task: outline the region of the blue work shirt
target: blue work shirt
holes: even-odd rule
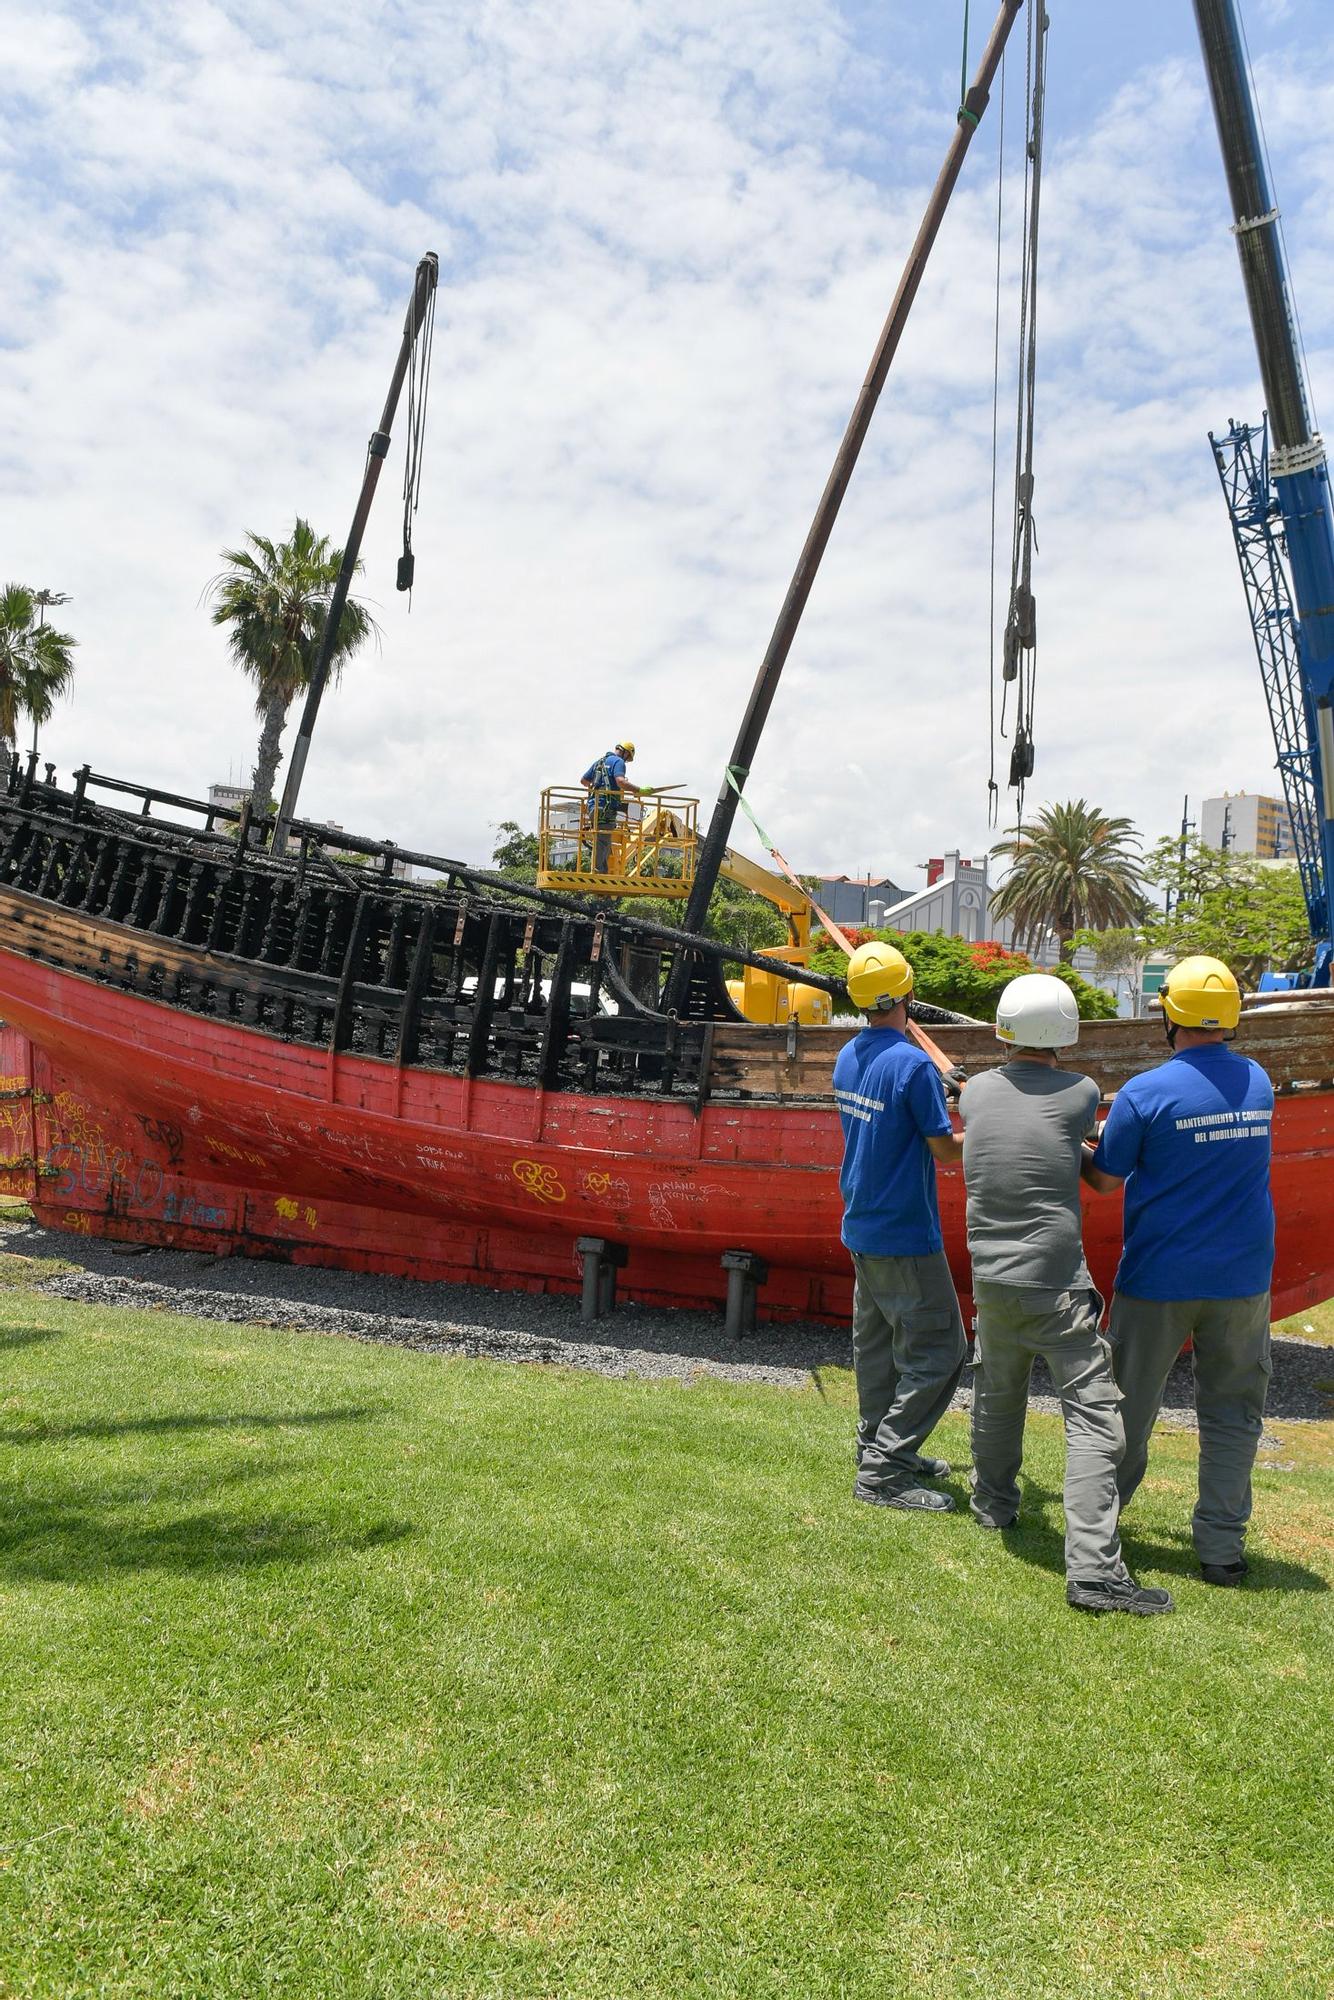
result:
[[[600,771],[604,774],[601,782],[596,787],[600,790],[621,791],[627,768],[625,760],[614,749],[589,766],[580,782],[593,785]]]
[[[1250,1297],[1269,1290],[1274,1254],[1274,1213],[1269,1181],[1274,1093],[1268,1077],[1258,1064],[1220,1043],[1189,1047],[1155,1070],[1130,1078],[1114,1099],[1094,1156],[1094,1165],[1125,1180],[1123,1252],[1116,1279],[1117,1290],[1138,1298],[1161,1301]]]
[[[941,1080],[930,1058],[896,1029],[868,1027],[841,1050],[833,1070],[833,1088],[845,1139],[840,1185],[844,1206],[841,1240],[854,1253],[873,1256],[914,1256],[938,1253],[943,1245],[937,1198],[935,1164],[925,1140],[952,1133]]]

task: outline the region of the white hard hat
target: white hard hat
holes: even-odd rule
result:
[[[998,1040],[1015,1046],[1036,1049],[1055,1049],[1075,1045],[1079,1035],[1079,1015],[1074,995],[1065,983],[1051,974],[1031,973],[1019,976],[1009,982],[1002,992],[997,1008],[995,1030]]]

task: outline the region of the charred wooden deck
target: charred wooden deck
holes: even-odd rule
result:
[[[697,963],[683,1020],[655,1011],[666,946],[640,923],[506,885],[438,857],[406,856],[439,869],[438,881],[403,882],[391,872],[403,850],[300,824],[300,855],[278,861],[252,842],[250,816],[167,796],[165,802],[203,817],[199,828],[153,816],[165,796],[81,774],[72,792],[13,772],[0,803],[0,938],[6,948],[105,986],[311,1047],[370,1056],[393,1064],[599,1096],[654,1095],[703,1103],[714,1095],[768,1103],[830,1101],[833,1059],[853,1028],[766,1028],[738,1022],[718,979],[720,947]],[[1242,1040],[1282,1089],[1328,1086],[1334,1074],[1334,995],[1312,995],[1248,1010]],[[1088,1023],[1078,1060],[1107,1093],[1164,1056],[1159,1022]],[[1004,1057],[988,1027],[933,1025],[950,1056],[972,1071]],[[90,783],[141,801],[136,815],[92,799]],[[329,849],[358,849],[359,867]]]
[[[253,1027],[287,1040],[475,1077],[522,1082],[542,1089],[697,1096],[706,1073],[708,1019],[668,1020],[644,1004],[635,988],[655,987],[661,950],[631,926],[588,909],[532,907],[463,875],[420,885],[394,878],[395,849],[381,845],[364,867],[331,858],[321,843],[345,838],[306,828],[299,857],[281,862],[224,834],[151,818],[112,811],[84,795],[12,783],[0,806],[0,923],[8,949],[183,1011]],[[718,983],[705,967],[692,990],[692,1013],[705,1016]]]

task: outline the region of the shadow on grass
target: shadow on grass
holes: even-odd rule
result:
[[[1133,1518],[1128,1518],[1124,1525],[1124,1542],[1129,1565],[1133,1570],[1136,1558],[1156,1570],[1185,1577],[1199,1579],[1199,1566],[1190,1534],[1169,1530],[1169,1542],[1151,1541],[1136,1533]],[[1272,1557],[1253,1547],[1247,1553],[1249,1573],[1241,1587],[1248,1594],[1266,1591],[1329,1592],[1330,1585],[1323,1576],[1301,1564]]]
[[[34,1328],[17,1328],[0,1331],[0,1349],[14,1349],[36,1344],[48,1340],[61,1337],[58,1329]]]
[[[1065,1566],[1062,1495],[1025,1477],[1019,1521],[1003,1534],[1005,1549],[1019,1559],[1065,1578]],[[1136,1574],[1140,1566],[1198,1581],[1201,1572],[1189,1532],[1170,1531],[1167,1544],[1137,1535],[1133,1514],[1123,1523],[1123,1548],[1127,1566]],[[1331,1587],[1323,1576],[1301,1564],[1274,1558],[1253,1550],[1248,1555],[1250,1571],[1243,1588],[1250,1593],[1263,1590],[1325,1592]]]
[[[1022,1480],[1020,1513],[1017,1522],[989,1539],[1002,1541],[1005,1550],[1019,1559],[1065,1577],[1063,1520],[1060,1495],[1025,1476]],[[960,1508],[967,1509],[969,1496],[965,1492]]]
[[[64,1424],[40,1422],[0,1431],[0,1444],[12,1445],[108,1439],[129,1435],[164,1435],[192,1431],[252,1431],[356,1422],[381,1412],[367,1405],[357,1405],[316,1412],[211,1414],[185,1413],[152,1417],[94,1420]]]
[[[351,1535],[322,1519],[280,1514],[246,1517],[205,1510],[152,1526],[140,1520],[111,1520],[87,1507],[26,1500],[21,1508],[0,1514],[0,1574],[9,1582],[89,1583],[136,1571],[159,1571],[203,1577],[274,1565],[283,1567],[349,1553],[361,1553],[397,1543],[416,1531],[412,1522],[385,1520]]]

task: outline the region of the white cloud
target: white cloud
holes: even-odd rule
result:
[[[7,318],[0,354],[0,448],[11,507],[0,569],[74,594],[67,619],[82,641],[79,696],[48,731],[48,755],[193,791],[251,760],[250,697],[198,601],[222,548],[248,527],[279,534],[299,510],[341,541],[420,252],[442,253],[435,378],[412,613],[393,591],[400,433],[366,542],[367,583],[386,637],[325,704],[303,804],[362,830],[480,859],[500,818],[532,819],[541,784],[575,776],[613,734],[633,733],[648,777],[689,779],[708,802],[951,125],[933,78],[886,76],[833,5],[763,0],[723,11],[702,2],[353,6],[348,12],[188,2],[178,8],[10,10],[6,44],[23,52],[0,142]],[[1177,817],[1181,793],[1267,783],[1272,762],[1257,670],[1204,431],[1260,405],[1214,138],[1197,73],[1185,62],[1118,76],[1109,42],[1107,95],[1090,129],[1055,136],[1045,193],[1038,501],[1041,662],[1036,798],[1085,794],[1156,832]],[[798,866],[877,869],[907,882],[928,851],[985,843],[993,137],[984,128],[947,223],[793,654],[752,781],[759,815]],[[1280,149],[1279,162],[1318,394],[1330,368],[1328,164]],[[1271,138],[1315,128],[1334,98],[1329,50],[1261,68]]]

